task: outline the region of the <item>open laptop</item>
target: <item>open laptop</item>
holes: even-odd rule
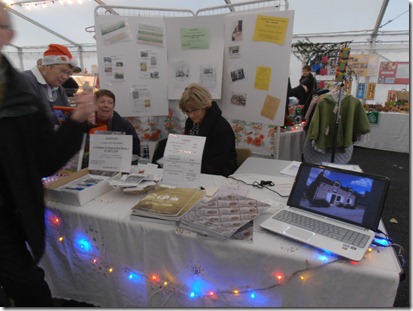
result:
[[[303,162],[299,168],[286,206],[261,223],[261,227],[289,238],[297,240],[355,261],[360,261],[371,243],[378,227],[389,185],[389,179],[385,177]],[[293,224],[290,213],[299,214],[297,218],[310,218],[310,223],[318,220],[339,227],[334,227],[335,232],[325,235],[320,234],[323,229],[313,225],[306,228],[303,222],[308,224],[309,220],[300,219],[298,224]]]

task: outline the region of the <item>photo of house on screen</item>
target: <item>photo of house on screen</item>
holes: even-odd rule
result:
[[[321,173],[312,183],[308,188],[306,194],[307,194],[307,198],[313,206],[327,207],[334,206],[347,208],[351,209],[355,209],[357,204],[357,197],[354,192],[352,188],[342,186],[339,180],[331,180],[327,178]]]

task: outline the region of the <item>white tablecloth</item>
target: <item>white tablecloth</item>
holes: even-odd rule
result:
[[[361,140],[355,143],[356,146],[391,151],[409,153],[410,139],[409,141],[410,121],[409,114],[401,113],[381,112],[379,115],[379,121],[378,125],[371,125],[371,132],[363,136]]]
[[[242,190],[248,189],[248,196],[273,205],[254,220],[253,241],[228,240],[224,241],[177,234],[172,226],[130,219],[130,209],[141,197],[134,195],[127,195],[115,189],[79,207],[48,200],[46,253],[40,264],[45,270],[46,278],[54,297],[78,300],[104,307],[309,307],[392,307],[399,282],[400,269],[392,248],[378,248],[367,254],[361,262],[351,262],[262,230],[258,225],[284,204],[287,200],[265,189],[252,188],[234,180],[218,176],[202,175],[202,186],[230,186]],[[276,175],[291,162],[249,157],[236,173],[245,174],[255,173],[267,180],[267,174]]]

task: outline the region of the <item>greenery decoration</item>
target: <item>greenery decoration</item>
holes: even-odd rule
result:
[[[338,58],[339,55],[342,48],[347,48],[352,41],[347,41],[332,43],[314,43],[307,39],[304,41],[298,41],[292,44],[292,51],[295,56],[303,63],[309,65],[313,64],[317,62],[321,61],[322,56],[326,56],[330,58]]]

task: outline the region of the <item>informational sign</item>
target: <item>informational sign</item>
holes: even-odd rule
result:
[[[132,135],[114,135],[94,134],[90,136],[90,140],[89,169],[92,170],[119,172],[130,172],[130,170],[132,159]]]
[[[200,186],[201,163],[206,137],[186,135],[169,134],[167,143],[164,154],[163,175],[163,183],[180,187],[195,188]]]
[[[381,62],[379,71],[378,80],[378,84],[410,84],[409,77],[409,62]]]
[[[353,73],[357,76],[376,76],[377,74],[377,69],[380,57],[377,53],[377,55],[359,54],[353,55],[353,54],[349,57],[348,64],[348,71],[352,71],[350,72]]]

